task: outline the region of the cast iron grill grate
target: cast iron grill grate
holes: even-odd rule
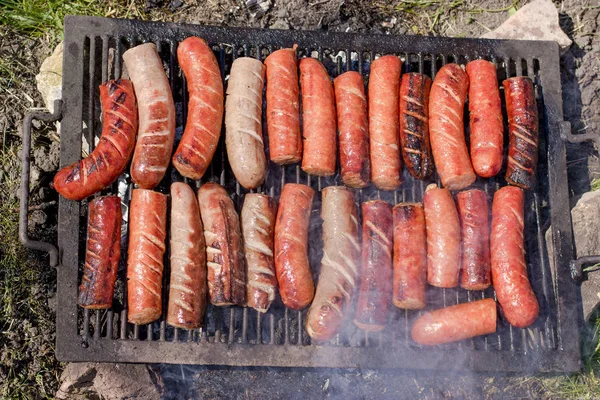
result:
[[[187,115],[185,80],[177,64],[176,51],[178,42],[190,35],[202,36],[214,49],[225,81],[235,57],[248,56],[264,60],[272,50],[297,44],[299,57],[315,57],[322,61],[332,77],[348,70],[359,71],[368,81],[370,61],[382,54],[396,54],[403,59],[403,72],[422,72],[433,78],[441,66],[450,62],[465,64],[472,59],[484,58],[496,63],[499,83],[507,77],[525,75],[534,79],[540,118],[540,154],[537,189],[526,195],[526,245],[528,270],[541,307],[540,317],[531,328],[517,329],[502,321],[496,334],[428,349],[418,345],[410,339],[410,323],[421,313],[391,308],[389,323],[383,332],[369,334],[354,328],[350,317],[342,332],[327,344],[312,344],[302,325],[307,311],[297,312],[286,309],[278,298],[265,316],[248,307],[209,307],[203,328],[189,331],[167,326],[164,318],[143,327],[127,323],[125,271],[128,231],[124,229],[120,270],[112,309],[95,311],[79,308],[76,303],[84,256],[87,220],[87,204],[61,199],[59,213],[59,246],[61,257],[58,279],[57,354],[60,360],[81,361],[151,362],[272,366],[363,367],[446,369],[460,365],[475,370],[524,370],[565,371],[579,369],[577,287],[569,276],[568,263],[573,255],[568,202],[564,145],[559,132],[562,110],[557,47],[555,43],[342,34],[322,32],[291,32],[220,28],[83,17],[66,17],[65,22],[65,44],[63,90],[64,111],[61,132],[61,167],[80,158],[83,143],[93,147],[101,132],[98,85],[104,81],[125,76],[121,55],[129,48],[147,41],[156,43],[171,84],[177,111],[177,139],[181,136]],[[278,197],[284,182],[304,182],[319,192],[327,186],[341,183],[338,177],[322,178],[307,175],[296,165],[282,167],[270,164],[266,180],[256,191]],[[187,181],[196,189],[205,181],[218,181],[230,192],[239,212],[246,190],[237,183],[229,167],[222,139],[212,164],[202,182]],[[405,170],[403,187],[393,192],[378,191],[372,188],[356,191],[356,203],[380,197],[393,204],[403,201],[420,201],[427,183],[415,180]],[[429,309],[495,296],[493,289],[473,291],[429,287],[427,295]],[[310,258],[313,271],[318,271],[321,255],[320,192],[312,211]],[[132,186],[129,176],[124,175],[105,193],[120,193],[123,201],[125,229]],[[476,181],[492,197],[494,191],[505,184],[502,171],[496,179]],[[173,167],[156,190],[167,193],[171,182],[183,180]],[[553,226],[553,264],[549,259],[544,233],[551,221]],[[169,266],[166,250],[163,288],[163,311],[168,297]]]

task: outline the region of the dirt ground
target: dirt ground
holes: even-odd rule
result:
[[[221,368],[158,365],[151,367],[162,375],[167,399],[200,398],[334,398],[353,399],[377,397],[382,398],[556,398],[569,396],[560,378],[543,380],[511,376],[419,374],[364,370],[306,370]],[[440,35],[459,37],[475,37],[498,26],[508,18],[511,6],[518,8],[528,1],[464,0],[433,2],[434,6],[422,9],[420,1],[300,0],[278,1],[253,1],[265,5],[266,11],[260,11],[259,5],[248,8],[242,0],[197,0],[193,1],[147,1],[150,6],[146,11],[147,18],[164,19],[182,22],[229,26],[245,26],[284,29],[318,29],[347,32]],[[597,31],[600,11],[597,0],[568,0],[555,2],[560,14],[561,26],[573,41],[573,45],[561,58],[561,66],[565,117],[577,132],[596,131],[600,126],[600,35]],[[19,141],[20,122],[26,109],[44,106],[35,88],[34,77],[44,57],[50,54],[53,44],[43,38],[27,39],[13,32],[0,36],[0,53],[11,56],[18,68],[0,65],[0,76],[11,84],[0,89],[0,126],[3,154],[0,176],[0,201],[15,207],[19,168],[13,144]],[[0,359],[0,379],[19,379],[43,387],[31,398],[51,396],[56,392],[59,364],[51,361],[53,338],[51,320],[32,320],[26,308],[17,309],[20,326],[10,335],[0,335],[0,347],[20,350],[15,352],[4,351]],[[56,194],[47,187],[57,166],[58,149],[52,127],[40,126],[43,131],[34,137],[34,155],[32,204],[41,206],[32,216],[31,233],[34,237],[55,240],[56,222]],[[576,196],[590,190],[592,180],[600,177],[600,163],[592,145],[569,146],[569,172],[571,196]],[[36,298],[37,315],[53,316],[55,277],[38,254],[30,254],[30,260],[37,265],[37,274],[23,278],[26,290]],[[26,359],[40,353],[50,355],[41,362],[28,364]],[[0,271],[0,282],[11,280],[18,271]],[[45,332],[42,339],[32,340],[40,331]],[[0,256],[7,257],[7,249],[0,249]],[[16,231],[3,231],[16,236]],[[12,362],[18,367],[8,368]]]

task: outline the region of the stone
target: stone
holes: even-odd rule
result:
[[[38,91],[40,92],[46,106],[51,113],[54,112],[54,101],[57,100],[62,99],[62,85],[63,51],[63,42],[60,42],[56,47],[52,55],[44,60],[40,68],[40,72],[36,77]]]
[[[482,38],[499,39],[538,40],[556,41],[562,49],[566,49],[570,46],[572,42],[566,34],[560,29],[558,11],[551,0],[536,0],[521,8],[512,16],[496,29],[481,36]]]

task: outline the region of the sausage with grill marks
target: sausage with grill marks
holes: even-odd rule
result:
[[[214,183],[206,183],[198,191],[198,200],[203,224],[207,258],[207,276],[208,286],[211,303],[218,306],[235,304],[244,306],[246,302],[246,272],[239,218],[232,201],[227,192],[221,185]]]
[[[176,124],[175,109],[171,89],[156,47],[153,43],[146,43],[127,50],[122,56],[133,84],[138,103],[139,121],[138,135],[131,166],[131,176],[134,183],[145,189],[151,189],[157,186],[164,176],[171,158]]]
[[[453,190],[460,190],[472,184],[476,178],[469,156],[465,140],[464,129],[464,107],[469,83],[468,76],[458,64],[447,64],[438,71],[433,82],[430,94],[429,109],[429,128],[431,144],[435,166],[443,186]]]
[[[306,185],[289,183],[284,185],[281,193],[275,228],[275,265],[280,294],[285,307],[295,310],[301,310],[307,307],[313,299],[315,289],[308,256],[308,231],[313,199],[315,193],[313,189]]]
[[[308,312],[306,323],[306,329],[309,336],[315,340],[322,341],[330,340],[338,331],[345,317],[347,308],[352,302],[359,275],[359,267],[360,247],[358,235],[359,231],[357,211],[352,190],[343,186],[329,186],[322,191],[322,199],[321,216],[323,220],[323,254],[320,273],[314,300]]]
[[[127,266],[128,322],[140,325],[147,324],[156,320],[161,316],[162,300],[163,257],[165,252],[167,209],[167,197],[161,193],[144,189],[134,189],[130,203],[128,259]]]
[[[265,60],[267,85],[266,84],[267,110],[267,127],[269,142],[269,154],[271,161],[280,164],[296,163],[302,159],[302,138],[300,130],[299,92],[296,51],[297,45],[292,48],[280,49],[270,54]]]
[[[302,99],[303,127],[303,134],[304,138],[303,147],[302,170],[309,174],[321,176],[329,176],[335,174],[336,162],[336,113],[333,86],[326,69],[318,60],[311,58],[304,58],[299,62]]]
[[[527,77],[515,77],[503,81],[509,125],[509,144],[506,177],[507,182],[525,189],[531,189],[535,186],[536,170],[538,155],[539,126],[537,104],[532,80]]]
[[[358,328],[368,331],[380,331],[384,329],[387,319],[387,315],[392,293],[392,261],[393,239],[393,218],[391,205],[381,200],[372,200],[362,204],[362,254],[361,279],[356,312],[354,322]]]
[[[362,75],[354,71],[347,71],[334,79],[334,86],[338,121],[340,160],[342,181],[348,186],[361,189],[367,185],[370,175],[369,142],[367,103]]]
[[[86,253],[82,279],[79,291],[78,303],[82,308],[97,309],[106,309],[111,307],[112,303],[120,256],[121,224],[122,220],[121,209],[121,202],[119,196],[105,196],[93,199],[89,204],[89,217],[88,221]]]
[[[62,169],[54,176],[53,187],[64,197],[71,200],[82,200],[103,189],[117,179],[125,169],[133,153],[138,126],[138,116],[134,91],[132,83],[125,79],[112,80],[100,85],[100,97],[103,113],[103,130],[98,144],[88,157]]]
[[[399,103],[400,124],[399,129],[403,160],[408,170],[415,178],[423,180],[429,178],[433,172],[433,158],[431,152],[429,132],[429,94],[431,86],[431,80],[428,76],[417,73],[408,73],[403,75],[400,88]]]
[[[185,329],[196,329],[202,325],[207,304],[207,292],[206,249],[201,218],[198,203],[193,190],[190,186],[182,182],[176,182],[171,185],[171,191],[170,268],[171,267],[167,318],[166,320],[169,325]]]
[[[371,65],[368,87],[369,137],[370,145],[371,179],[377,188],[384,190],[396,190],[401,184],[402,166],[400,152],[399,123],[399,96],[401,61],[397,56],[387,55],[374,60]]]
[[[468,63],[466,69],[469,80],[469,90],[468,94],[469,100],[470,126],[470,152],[473,168],[477,175],[486,178],[494,177],[501,170],[503,155],[503,134],[504,130],[499,91],[495,64],[485,60],[476,60]]]
[[[497,191],[494,195],[492,206],[492,224],[490,237],[492,281],[502,311],[509,323],[519,328],[524,328],[535,322],[539,313],[539,304],[533,290],[527,274],[527,267],[525,261],[524,234],[524,193],[522,189],[517,187],[506,186]]]
[[[213,157],[220,137],[223,117],[223,85],[218,62],[212,50],[203,39],[196,37],[189,37],[181,42],[177,49],[177,58],[185,77],[189,94],[188,101],[188,115],[184,133],[172,159],[173,164],[182,176],[197,180],[203,176]]]
[[[263,182],[265,177],[267,164],[262,133],[262,96],[264,84],[265,66],[258,60],[247,57],[242,57],[235,60],[232,65],[227,89],[226,110],[225,115],[227,156],[233,172],[240,184],[249,190],[255,188]]]
[[[277,283],[274,264],[274,233],[277,205],[276,201],[272,197],[262,194],[250,193],[245,195],[241,216],[241,222],[247,270],[247,305],[263,313],[267,312],[275,298]]]

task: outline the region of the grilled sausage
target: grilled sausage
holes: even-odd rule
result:
[[[359,268],[360,248],[358,236],[359,226],[353,190],[342,186],[329,186],[322,191],[322,199],[321,216],[323,220],[323,255],[321,263],[321,268],[314,301],[309,309],[306,321],[306,329],[309,336],[315,340],[322,341],[330,340],[338,331],[345,317],[346,310],[352,301],[359,275]]]
[[[470,121],[470,152],[471,160],[475,173],[481,177],[488,178],[495,176],[501,170],[503,155],[503,134],[504,130],[499,89],[495,65],[485,60],[476,60],[468,63],[466,69],[469,80],[469,92],[468,90]]]
[[[103,130],[98,144],[88,157],[62,169],[54,176],[53,187],[64,197],[71,200],[81,200],[88,197],[109,185],[124,171],[133,153],[138,126],[138,117],[135,96],[132,83],[125,79],[108,81],[100,86],[100,97],[103,113]]]
[[[329,76],[325,68],[318,60],[311,58],[304,58],[299,62],[302,99],[304,149],[303,147],[302,169],[309,174],[324,176],[334,175],[336,166],[336,114],[334,96],[334,90]]]
[[[299,103],[299,92],[296,51],[297,45],[292,48],[280,49],[270,54],[265,60],[267,84],[266,90],[267,104],[267,129],[269,141],[269,152],[270,160],[278,164],[286,164],[299,162],[302,157],[302,138],[300,130]]]
[[[171,89],[155,45],[151,43],[147,43],[135,47],[126,51],[122,56],[133,84],[138,103],[139,121],[138,135],[131,167],[131,176],[134,183],[145,189],[152,189],[160,183],[168,167],[171,156],[175,131],[175,109]]]
[[[128,261],[127,269],[128,309],[128,322],[140,325],[147,324],[156,320],[161,316],[162,295],[163,258],[165,250],[167,207],[167,197],[160,193],[144,189],[134,189],[130,203]]]
[[[206,249],[201,218],[198,203],[193,190],[190,186],[182,182],[176,182],[171,185],[171,212],[170,265],[171,269],[167,319],[166,320],[169,325],[186,329],[195,329],[202,325],[207,304],[207,290]]]
[[[456,64],[447,64],[439,70],[434,79],[430,93],[429,112],[429,125],[430,137],[435,167],[441,179],[442,185],[452,190],[460,190],[472,184],[476,178],[471,163],[465,140],[463,116],[469,82],[468,77],[461,67]]]
[[[207,258],[207,276],[208,286],[211,303],[218,306],[235,304],[240,305],[245,305],[246,299],[246,273],[239,217],[235,210],[233,202],[223,187],[215,183],[206,183],[198,190],[198,200],[203,224]]]
[[[263,313],[267,312],[275,298],[277,282],[274,264],[274,233],[277,205],[276,201],[271,197],[261,194],[250,194],[245,195],[241,216],[241,222],[245,253],[245,258],[247,269],[247,305]]]
[[[495,300],[489,298],[481,300],[460,304],[440,309],[426,313],[420,317],[415,321],[411,330],[411,335],[414,341],[423,345],[435,345],[458,341],[482,335],[490,334],[496,332],[497,312]]]
[[[121,224],[122,220],[121,209],[121,202],[119,196],[105,196],[93,199],[89,204],[89,217],[88,221],[86,253],[82,279],[79,289],[78,303],[82,308],[97,309],[111,309],[120,256]]]
[[[284,186],[281,193],[275,228],[275,265],[280,294],[285,307],[295,310],[302,310],[310,304],[314,296],[314,285],[308,257],[308,232],[310,216],[314,194],[314,190],[306,185],[289,183]]]
[[[457,204],[459,215],[462,234],[462,268],[460,284],[462,288],[469,290],[482,290],[490,286],[491,282],[490,269],[489,227],[489,210],[487,201],[487,197],[484,191],[477,189],[473,189],[457,193]]]
[[[531,189],[535,185],[538,151],[539,127],[537,105],[532,81],[527,77],[515,77],[503,81],[509,127],[509,144],[506,177],[507,182],[525,189]]]
[[[426,306],[427,262],[427,247],[424,210],[422,203],[401,203],[393,207],[393,222],[394,230],[393,241],[394,245],[393,258],[393,302],[396,307],[407,309],[420,309]]]
[[[203,39],[196,37],[189,37],[181,42],[177,49],[177,58],[186,80],[188,93],[188,115],[184,133],[172,159],[173,164],[182,176],[197,180],[203,176],[213,157],[220,137],[223,118],[223,111],[224,91],[218,62],[212,50]]]
[[[248,189],[254,189],[264,181],[267,166],[262,133],[262,96],[264,84],[265,66],[258,60],[246,56],[235,60],[232,65],[227,91],[225,120],[226,130],[226,146],[229,163],[236,178],[242,186]]]
[[[427,187],[423,200],[425,214],[427,241],[427,256],[428,260],[427,277],[430,285],[445,288],[457,287],[461,260],[461,246],[460,223],[458,213],[450,191],[446,188],[439,188],[434,183]]]
[[[391,205],[381,200],[372,200],[362,204],[362,256],[361,279],[356,312],[354,322],[358,328],[368,331],[381,331],[385,327],[392,289],[392,260],[393,238],[393,221]]]
[[[337,119],[339,135],[339,145],[341,172],[341,179],[348,187],[361,188],[367,186],[370,175],[369,142],[367,103],[362,75],[354,71],[350,71],[340,75],[334,79],[334,85],[337,113]]]
[[[411,175],[418,179],[424,180],[429,178],[433,172],[433,158],[431,152],[429,132],[429,94],[431,86],[431,80],[428,76],[417,73],[407,73],[402,76],[399,99],[399,112],[400,122],[399,129],[404,163]]]
[[[382,190],[396,190],[401,184],[402,164],[401,164],[399,131],[399,96],[401,61],[397,56],[388,55],[379,58],[371,63],[368,90],[369,135],[370,147],[371,179],[376,187]]]
[[[527,275],[527,267],[525,262],[524,235],[524,192],[521,188],[508,186],[502,188],[495,193],[492,205],[492,226],[490,235],[492,280],[501,309],[509,323],[519,328],[523,328],[530,325],[536,320],[539,313],[539,305]]]

